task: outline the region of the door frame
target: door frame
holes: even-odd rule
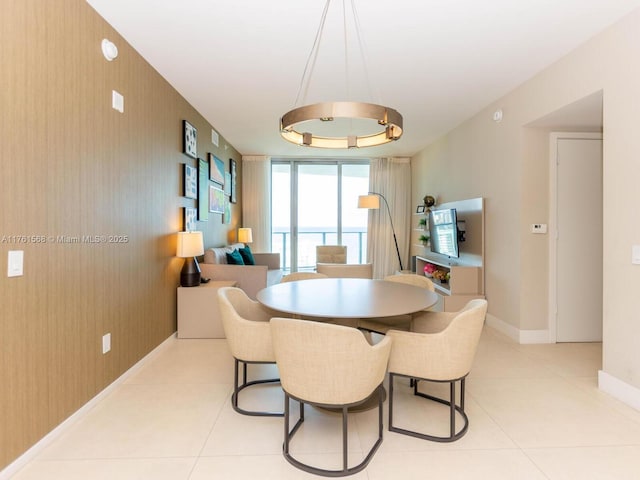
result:
[[[548,245],[549,254],[548,283],[549,287],[548,294],[548,325],[549,343],[557,343],[557,249],[558,227],[557,222],[558,194],[557,190],[558,170],[558,158],[557,142],[561,139],[582,139],[603,140],[603,133],[593,132],[550,132],[549,137],[549,212]]]

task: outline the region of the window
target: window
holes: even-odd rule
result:
[[[357,197],[367,193],[369,184],[369,162],[360,160],[330,160],[315,161],[297,160],[272,160],[272,251],[281,253],[282,268],[286,271],[296,271],[311,270],[315,269],[315,245],[336,244],[347,245],[348,263],[362,263],[366,260],[367,222],[369,211],[357,208]]]

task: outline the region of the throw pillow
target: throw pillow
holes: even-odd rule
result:
[[[253,255],[249,246],[247,244],[247,246],[243,248],[239,248],[238,251],[240,254],[243,260],[245,265],[255,265],[255,260]]]
[[[231,253],[227,253],[226,255],[228,264],[243,265],[244,265],[244,262],[242,257],[238,250],[235,250]]]

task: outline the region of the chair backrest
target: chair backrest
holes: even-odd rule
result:
[[[390,331],[386,334],[394,339],[394,348],[399,347],[392,352],[389,365],[390,371],[407,375],[434,380],[450,380],[460,378],[469,373],[474,359],[487,311],[487,301],[482,299],[476,299],[470,301],[463,309],[447,318],[448,324],[444,329],[435,333],[425,333],[394,331]]]
[[[317,245],[316,248],[316,263],[329,263],[346,264],[347,260],[347,246],[341,245]]]
[[[223,327],[232,356],[237,359],[245,361],[275,361],[271,339],[270,325],[269,321],[272,316],[259,303],[250,299],[243,290],[235,287],[223,287],[218,290],[218,302]]]
[[[318,263],[316,267],[317,272],[326,275],[331,278],[358,278],[373,279],[373,267],[371,263],[363,264],[340,264]]]
[[[280,283],[284,283],[293,281],[306,280],[325,278],[329,278],[325,275],[320,273],[314,272],[294,272],[288,275],[287,275],[282,278]]]
[[[394,275],[391,275],[384,278],[385,281],[389,281],[408,284],[416,286],[427,289],[431,291],[435,291],[435,288],[433,282],[424,276],[415,274],[398,274]]]
[[[374,346],[370,345],[363,334],[355,328],[318,322],[275,317],[271,320],[273,345],[283,389],[289,394],[302,400],[330,405],[343,405],[358,402],[367,398],[384,379],[392,342],[388,336]]]

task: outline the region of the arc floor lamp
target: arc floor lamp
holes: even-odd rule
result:
[[[359,196],[358,201],[358,208],[376,209],[380,209],[380,203],[379,199],[382,198],[386,206],[389,215],[395,246],[400,268],[400,272],[404,270],[398,245],[395,230],[393,226],[392,218],[390,210],[388,203],[386,199],[382,194],[375,192],[370,191],[367,195],[363,195]]]

